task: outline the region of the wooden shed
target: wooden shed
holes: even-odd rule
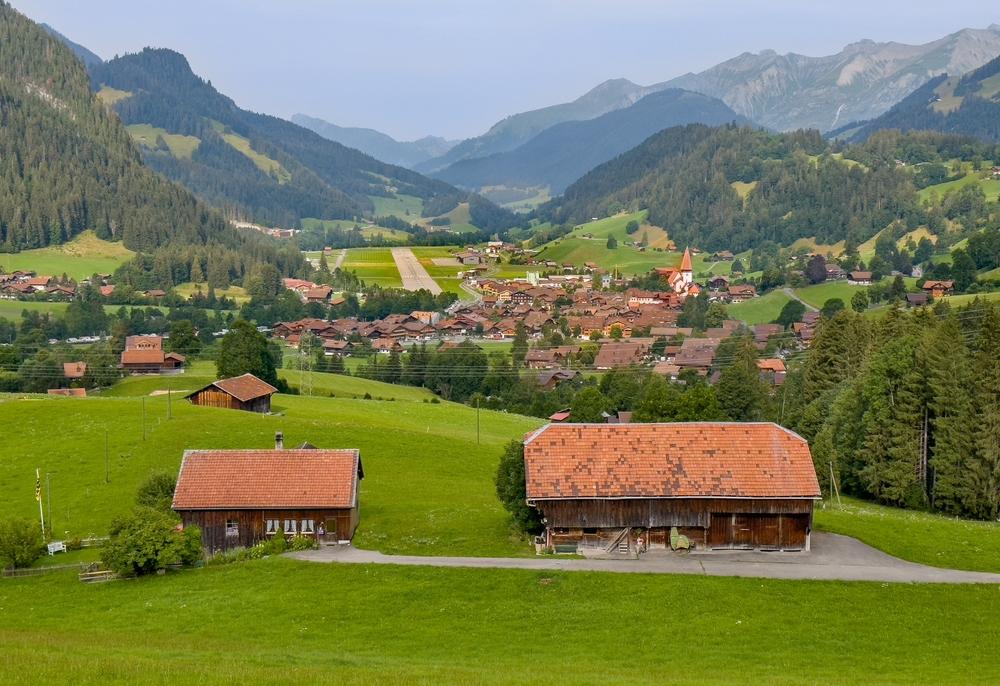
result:
[[[634,552],[641,549],[667,547],[673,526],[700,548],[808,550],[814,504],[821,494],[807,442],[796,434],[773,423],[693,423],[657,424],[550,424],[527,436],[524,446],[527,501],[540,510],[545,526],[545,545],[562,549],[577,547],[603,548],[608,552]]]
[[[263,413],[270,413],[270,398],[278,389],[251,374],[248,373],[240,376],[216,381],[188,395],[187,397],[194,405],[242,410]]]
[[[359,452],[355,449],[307,449],[243,450],[191,450],[185,452],[177,482],[172,507],[181,517],[184,526],[197,525],[201,529],[203,545],[209,553],[236,547],[248,547],[273,536],[309,536],[326,543],[346,542],[352,538],[359,520],[359,483],[364,475]]]

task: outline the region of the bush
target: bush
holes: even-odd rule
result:
[[[176,486],[176,475],[165,472],[153,472],[139,488],[137,492],[136,501],[137,505],[150,508],[165,513],[170,513],[174,491]]]
[[[497,495],[504,507],[511,515],[517,525],[523,532],[534,533],[541,531],[541,521],[538,511],[526,504],[526,494],[523,446],[521,442],[514,440],[509,442],[499,463],[495,479],[495,486]]]
[[[32,521],[25,519],[12,519],[0,522],[0,568],[9,568],[28,567],[41,556],[44,546],[39,525]]]
[[[109,540],[102,549],[102,560],[108,568],[123,576],[138,576],[152,573],[169,565],[192,565],[202,558],[200,530],[195,526],[179,529],[177,520],[163,512],[147,507],[137,507],[129,515],[118,517],[112,523]]]
[[[301,551],[314,549],[316,545],[314,538],[310,536],[302,536],[300,535],[293,538],[289,547],[290,551]]]

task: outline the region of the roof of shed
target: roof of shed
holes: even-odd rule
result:
[[[525,441],[526,488],[528,500],[594,498],[703,498],[707,497],[760,498],[820,497],[820,491],[808,445],[805,440],[793,432],[771,423],[692,422],[684,423],[610,425],[604,424],[550,424],[529,435]]]
[[[248,372],[247,373],[241,376],[218,380],[192,393],[188,397],[192,396],[210,387],[215,387],[243,402],[277,393],[278,389]]]
[[[356,504],[358,479],[363,477],[359,451],[355,449],[322,450],[311,449],[273,450],[194,450],[185,452],[177,482],[172,507],[176,510],[278,508],[350,508]]]

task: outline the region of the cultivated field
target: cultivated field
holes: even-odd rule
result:
[[[18,253],[0,253],[0,266],[7,272],[18,270],[31,270],[41,275],[59,277],[64,273],[70,277],[78,280],[90,277],[95,273],[112,273],[120,266],[133,257],[134,253],[119,242],[106,241],[96,237],[93,231],[88,230],[76,236],[70,241],[61,245],[23,251]]]
[[[348,250],[347,255],[342,265],[343,269],[356,272],[357,276],[367,283],[374,284],[384,287],[402,288],[402,281],[389,248],[353,248]]]

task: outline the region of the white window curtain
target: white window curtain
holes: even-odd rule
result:
[[[272,519],[268,519],[266,522],[266,535],[272,535],[278,532],[280,527],[280,520]]]
[[[290,519],[285,519],[284,522],[284,533],[289,534],[296,534],[296,520]]]
[[[314,533],[314,520],[310,519],[303,519],[301,522],[301,527],[300,532],[305,534],[306,533],[310,534]]]

